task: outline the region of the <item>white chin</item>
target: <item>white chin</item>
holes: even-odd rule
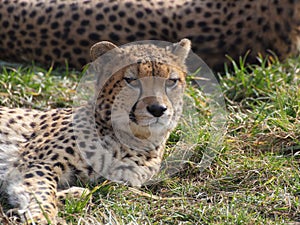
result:
[[[169,122],[170,121],[158,118],[152,118],[154,119],[145,120],[147,121],[142,121],[138,123],[139,126],[148,127],[153,127],[168,126]]]

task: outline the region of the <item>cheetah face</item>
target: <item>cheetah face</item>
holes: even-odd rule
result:
[[[182,97],[185,86],[185,73],[182,71],[169,65],[155,62],[146,62],[131,66],[125,71],[123,79],[126,85],[121,93],[128,97],[127,104],[122,106],[128,116],[128,125],[135,136],[141,138],[147,138],[152,135],[156,136],[173,129],[180,116],[182,109]],[[115,104],[119,104],[116,101]]]
[[[186,39],[181,42],[179,42],[180,46],[175,45],[170,48],[159,48],[153,45],[128,47],[124,49],[117,49],[116,57],[112,60],[116,67],[121,60],[125,66],[120,66],[106,82],[98,96],[99,113],[102,120],[112,125],[115,133],[124,140],[130,140],[134,139],[138,146],[141,146],[140,141],[145,142],[145,145],[155,142],[156,146],[165,140],[172,129],[174,129],[181,115],[183,102],[182,98],[184,93],[186,72],[185,60],[190,49],[190,42]],[[92,50],[96,55],[108,46],[99,45],[101,47]],[[101,74],[105,74],[113,69],[103,66]]]
[[[112,109],[112,116],[113,124],[118,131],[121,130],[132,134],[136,137],[141,139],[154,138],[158,138],[173,129],[180,116],[182,109],[182,97],[185,86],[185,72],[170,65],[163,64],[158,62],[146,62],[129,66],[129,67],[125,69],[123,76],[123,87],[116,97]]]

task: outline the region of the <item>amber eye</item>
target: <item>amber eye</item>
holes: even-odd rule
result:
[[[127,78],[125,77],[124,79],[126,83],[130,86],[135,88],[138,87],[139,87],[140,83],[138,79],[134,78]]]
[[[178,83],[178,81],[181,79],[177,78],[174,78],[166,80],[166,87],[171,88],[175,87]]]

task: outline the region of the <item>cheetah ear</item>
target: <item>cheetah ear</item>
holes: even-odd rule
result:
[[[186,59],[191,49],[191,41],[188,39],[184,38],[179,42],[174,44],[172,49],[173,49],[172,51],[174,55],[178,56],[178,58],[182,60],[184,62]]]
[[[119,49],[116,45],[110,42],[106,41],[102,41],[93,45],[90,50],[90,56],[92,61],[96,60],[99,57],[109,51],[116,48],[117,49]]]

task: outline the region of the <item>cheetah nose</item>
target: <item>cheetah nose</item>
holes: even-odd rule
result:
[[[153,105],[147,106],[147,111],[155,117],[161,117],[167,109],[167,107],[163,105],[155,104],[151,104]]]

